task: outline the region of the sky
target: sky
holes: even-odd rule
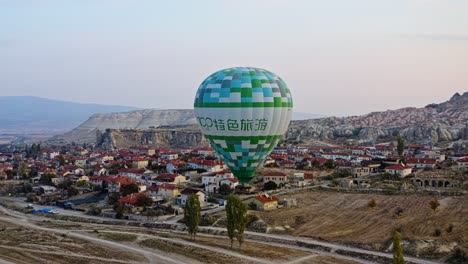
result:
[[[115,104],[151,108],[175,109],[192,108],[196,89],[206,77],[217,70],[237,66],[249,66],[267,69],[282,77],[291,89],[295,111],[340,116],[356,115],[410,106],[419,107],[448,100],[455,93],[468,91],[468,1],[464,0],[302,0],[241,0],[231,1],[209,0],[164,1],[96,0],[21,0],[0,0],[0,96],[29,95],[85,103]]]

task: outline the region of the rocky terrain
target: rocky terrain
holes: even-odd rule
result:
[[[97,145],[106,149],[127,148],[137,145],[141,145],[151,147],[194,147],[202,145],[207,145],[207,142],[196,125],[176,127],[166,127],[152,128],[143,130],[125,129],[108,129],[104,132],[97,131]]]
[[[460,153],[468,151],[468,91],[462,95],[456,94],[448,101],[438,104],[431,104],[421,108],[405,108],[380,112],[375,112],[360,116],[336,117],[292,121],[285,137],[290,142],[298,142],[315,145],[324,144],[351,144],[388,142],[394,140],[399,133],[409,142],[437,145],[443,147],[453,148],[455,152]],[[106,147],[123,147],[131,145],[176,146],[193,146],[204,143],[200,133],[195,125],[196,121],[192,110],[139,110],[130,112],[106,114],[95,114],[82,124],[68,133],[53,138],[52,143],[62,143],[74,141],[78,143],[88,143],[95,142]]]
[[[104,114],[94,114],[86,121],[74,129],[64,134],[53,137],[49,142],[52,143],[67,143],[71,142],[82,143],[95,143],[98,137],[108,129],[122,129],[128,132],[129,129],[135,130],[142,130],[154,128],[162,126],[173,126],[190,125],[197,124],[192,110],[166,110],[146,109],[127,112]]]
[[[431,104],[423,108],[405,108],[380,112],[374,112],[363,116],[335,117],[297,121],[292,121],[286,136],[287,140],[293,140],[308,143],[319,141],[328,142],[355,143],[370,143],[383,142],[392,140],[400,133],[407,141],[428,144],[444,144],[458,151],[468,148],[468,91],[462,95],[456,93],[449,101],[439,104]]]

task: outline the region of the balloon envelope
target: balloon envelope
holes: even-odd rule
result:
[[[272,151],[287,130],[292,114],[292,99],[290,91],[285,83],[280,77],[269,71],[263,69],[247,67],[236,67],[218,71],[206,78],[197,90],[194,105],[194,111],[200,128],[205,137],[231,170],[236,178],[242,183],[248,183],[255,175],[257,168]]]

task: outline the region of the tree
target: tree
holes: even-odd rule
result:
[[[115,205],[118,201],[121,198],[119,193],[113,193],[109,195],[108,198],[108,203],[112,205]]]
[[[152,198],[146,195],[140,195],[137,199],[136,205],[145,207],[150,206],[154,203],[153,202]]]
[[[403,247],[401,243],[401,234],[397,231],[396,230],[393,236],[393,254],[394,264],[403,264],[405,263],[403,255]]]
[[[435,212],[436,210],[440,205],[439,201],[438,200],[434,198],[435,199],[432,199],[429,203],[430,208]]]
[[[374,209],[375,208],[377,204],[375,200],[375,198],[374,200],[373,198],[368,201],[368,206],[370,209]]]
[[[138,185],[134,183],[130,183],[132,184],[125,185],[123,188],[123,196],[126,196],[133,193],[138,193]]]
[[[311,164],[313,168],[319,168],[320,166],[320,162],[316,159],[315,158],[312,162],[312,164]]]
[[[222,184],[219,189],[219,193],[223,195],[228,195],[232,193],[233,191],[233,189],[227,184]]]
[[[56,176],[55,174],[47,173],[45,174],[43,174],[39,180],[40,183],[43,184],[49,185],[52,184],[52,178],[55,178]]]
[[[403,156],[404,148],[404,140],[402,136],[400,135],[398,135],[397,138],[397,151],[399,156],[401,157]]]
[[[28,164],[23,162],[23,163],[20,164],[20,175],[24,177],[28,176],[27,175],[26,170],[27,172]]]
[[[127,209],[124,204],[120,203],[116,203],[114,207],[114,211],[116,212],[116,216],[114,216],[118,219],[122,219],[123,218],[124,214],[127,210]]]
[[[226,209],[225,207],[227,219],[227,230],[228,236],[231,241],[231,247],[232,249],[234,239],[237,239],[240,248],[244,240],[244,233],[247,221],[247,209],[245,204],[237,197],[233,195],[229,195],[227,200]]]
[[[334,164],[333,160],[329,159],[324,163],[324,167],[329,169],[333,169],[335,165]]]
[[[79,194],[77,193],[79,193],[77,189],[71,186],[67,188],[67,194],[69,197],[74,196]]]
[[[62,154],[59,156],[59,160],[60,166],[64,166],[66,163],[65,158]]]
[[[278,186],[275,182],[271,181],[269,181],[265,183],[264,186],[264,190],[275,190],[279,187]]]
[[[187,200],[185,206],[184,213],[185,223],[187,227],[192,240],[195,240],[195,237],[198,230],[198,226],[200,221],[200,217],[201,207],[199,199],[197,195],[195,194],[191,194]]]

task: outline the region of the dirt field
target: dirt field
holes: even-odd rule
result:
[[[404,195],[399,196],[394,195],[357,194],[315,191],[311,191],[298,194],[283,196],[296,198],[299,207],[260,213],[260,217],[264,219],[270,227],[270,233],[287,233],[300,236],[306,236],[333,242],[344,242],[352,244],[364,244],[380,250],[385,249],[390,245],[390,239],[393,232],[398,229],[402,232],[403,239],[407,241],[419,241],[414,246],[413,253],[418,254],[435,249],[436,253],[445,254],[458,245],[468,249],[468,197],[439,197],[440,206],[434,213],[429,206],[430,200],[434,198],[430,196]],[[375,199],[377,205],[372,211],[368,206],[369,199]],[[404,210],[400,217],[394,214],[398,207]],[[436,228],[441,230],[440,236],[435,236]],[[406,249],[411,251],[411,245]]]
[[[188,235],[184,233],[153,230],[142,227],[94,224],[90,223],[64,222],[33,215],[23,214],[0,208],[8,213],[0,213],[0,259],[15,263],[180,263],[307,263],[326,264],[330,263],[349,264],[357,262],[344,258],[318,254],[310,251],[280,246],[270,245],[266,243],[245,242],[241,251],[236,247],[230,250],[228,237],[221,237],[199,236],[195,242],[188,239]]]
[[[52,261],[55,263],[96,263],[100,262],[123,263],[145,262],[145,258],[143,256],[90,243],[86,241],[62,235],[55,234],[23,227],[2,221],[0,221],[0,254],[3,259],[16,263],[44,263]]]

